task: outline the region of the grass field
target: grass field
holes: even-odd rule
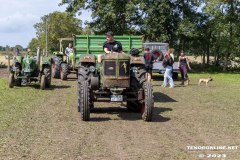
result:
[[[77,111],[77,83],[75,79],[70,79],[67,81],[53,80],[53,89],[41,91],[37,84],[32,86],[24,87],[16,87],[10,90],[7,86],[7,78],[0,75],[0,159],[114,159],[152,159],[175,160],[185,159],[189,160],[196,159],[209,159],[207,158],[199,158],[199,154],[210,155],[226,156],[226,158],[210,158],[213,159],[225,159],[236,160],[240,159],[240,97],[240,74],[189,74],[191,80],[189,86],[181,86],[179,81],[175,81],[176,88],[172,89],[161,87],[162,81],[162,77],[155,74],[153,83],[154,89],[155,106],[153,122],[142,122],[140,114],[132,113],[127,112],[124,106],[120,104],[104,103],[97,103],[95,111],[91,115],[91,122],[82,122]],[[238,149],[228,150],[188,150],[186,146],[238,146]],[[214,80],[209,83],[209,87],[201,86],[197,85],[199,78],[206,78],[210,75]]]

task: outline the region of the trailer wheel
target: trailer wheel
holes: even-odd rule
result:
[[[173,72],[173,74],[172,78],[176,80],[177,78],[178,80],[178,73],[177,72]]]
[[[88,82],[87,81],[83,81],[79,86],[80,87],[78,91],[78,106],[79,104],[78,108],[80,109],[80,114],[81,120],[85,121],[89,121],[90,119],[90,89],[88,85]]]
[[[151,84],[152,83],[146,82],[145,82],[143,86],[144,94],[144,102],[142,104],[142,119],[145,121],[151,121],[152,119],[153,110],[154,106],[153,93],[153,88]]]
[[[8,84],[9,88],[13,88],[14,86],[14,74],[12,73],[9,74]]]
[[[41,76],[40,89],[43,90],[44,90],[46,86],[46,76],[44,75]]]

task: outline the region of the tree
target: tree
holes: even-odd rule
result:
[[[240,12],[239,7],[240,9],[240,3],[239,1],[229,0],[206,0],[206,4],[205,11],[212,19],[213,23],[212,27],[214,28],[214,36],[217,37],[217,42],[214,47],[217,48],[218,53],[224,60],[224,71],[226,71],[228,64],[229,61],[232,56],[240,56],[239,54],[240,50],[239,51],[240,39],[239,34],[240,28],[239,30],[240,20]]]
[[[39,46],[39,42],[38,39],[34,38],[29,42],[28,47],[31,51],[36,51]]]
[[[67,37],[72,37],[73,34],[80,34],[82,29],[81,26],[81,20],[80,20],[76,18],[72,15],[68,13],[64,12],[54,12],[49,14],[42,17],[40,22],[34,25],[36,32],[38,44],[40,48],[45,48],[46,46],[46,27],[48,32],[47,36],[48,40],[48,49],[55,50],[59,49],[59,43],[58,39],[60,38]],[[36,41],[34,38],[30,43],[30,47],[36,47]]]
[[[86,0],[72,1],[62,0],[62,1],[61,5],[65,4],[69,5],[67,7],[67,11],[73,14],[77,14],[75,13],[81,14],[81,10],[87,9],[92,11],[92,15],[93,21],[88,23],[87,23],[95,34],[103,34],[110,30],[114,32],[117,35],[127,34],[131,34],[132,30],[134,33],[134,29],[139,20],[141,21],[141,15],[142,15],[139,11],[139,5],[138,0],[113,0],[115,1],[101,0],[88,1]]]

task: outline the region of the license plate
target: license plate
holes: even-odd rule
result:
[[[115,102],[119,101],[123,101],[123,95],[111,95],[111,101]]]

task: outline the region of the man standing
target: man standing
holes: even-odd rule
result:
[[[146,80],[149,82],[151,82],[152,72],[153,65],[154,59],[154,57],[152,53],[151,53],[149,48],[145,48],[144,53],[145,64],[146,70]]]
[[[67,63],[69,61],[69,57],[70,53],[73,53],[73,50],[72,43],[69,43],[68,47],[65,49],[65,54],[67,57]]]
[[[106,54],[108,54],[112,52],[113,51],[121,53],[125,53],[122,51],[122,44],[120,42],[116,41],[115,41],[114,37],[114,33],[111,31],[110,31],[106,33],[106,40],[107,40],[103,45],[103,49]]]

